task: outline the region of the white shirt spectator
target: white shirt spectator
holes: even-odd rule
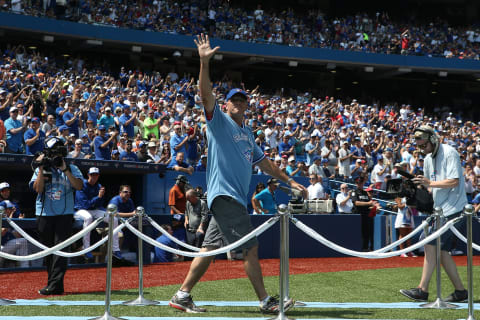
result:
[[[307,188],[308,192],[308,199],[310,200],[321,199],[325,199],[325,193],[322,184],[319,182],[318,182],[313,185],[311,185]]]
[[[340,204],[348,197],[348,194],[346,193],[341,192],[337,194],[336,198],[336,202],[338,206],[338,212],[341,213],[352,213],[353,203],[351,199],[348,199],[348,200],[345,205],[341,206]]]

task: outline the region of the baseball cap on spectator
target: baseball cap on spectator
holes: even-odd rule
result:
[[[382,155],[378,155],[377,158],[377,160],[383,160],[383,156]]]
[[[207,155],[201,155],[200,159],[201,158],[202,159],[206,159],[207,157]]]
[[[273,122],[270,118],[269,121],[268,119],[266,123],[269,124],[273,124]]]
[[[9,183],[5,182],[1,182],[3,183],[0,183],[0,191],[6,188],[10,188],[10,187]]]
[[[9,110],[9,112],[13,112],[18,111],[18,108],[16,107],[11,107]]]
[[[178,181],[186,183],[188,183],[188,180],[186,176],[184,175],[178,175],[175,180]]]
[[[156,143],[154,141],[150,141],[148,144],[148,148],[155,147],[156,147]]]
[[[120,152],[116,149],[112,151],[112,155],[118,154]]]
[[[281,161],[282,158],[281,157],[277,155],[274,159],[274,161]]]
[[[259,130],[256,132],[257,136],[258,136],[264,133],[263,132],[262,130]]]
[[[321,157],[319,156],[314,156],[313,158],[313,162],[318,161],[316,160],[321,160]]]
[[[139,146],[140,148],[145,146],[148,144],[144,141],[141,141],[139,144]]]
[[[322,159],[321,163],[328,163],[328,159]]]
[[[0,206],[4,207],[5,208],[13,208],[14,206],[12,202],[8,200],[3,200],[5,201],[0,202]]]
[[[99,127],[98,125],[98,130],[106,130],[106,127],[104,125],[100,125]]]
[[[89,174],[99,174],[100,172],[98,168],[96,167],[90,167],[88,173]]]
[[[362,163],[362,160],[361,159],[357,159],[356,162],[358,163]]]
[[[83,144],[83,141],[80,139],[76,139],[75,142],[75,144]]]
[[[369,187],[364,190],[368,192],[373,191],[373,188],[372,187]]]
[[[69,127],[65,125],[63,125],[59,127],[59,130],[60,132],[65,130],[69,130]]]
[[[230,90],[226,97],[226,101],[230,100],[234,95],[239,94],[243,96],[246,100],[248,97],[248,96],[246,92],[239,88],[235,88]]]
[[[295,157],[294,156],[290,156],[288,159],[288,162],[295,161]]]
[[[110,107],[106,107],[108,108],[105,108],[105,112],[106,112],[110,111],[111,113],[112,109]]]
[[[278,180],[275,178],[271,178],[267,180],[267,185],[274,184],[278,186],[280,184]]]
[[[31,121],[34,122],[39,123],[40,121],[41,120],[37,117],[34,117],[34,119],[33,117]]]

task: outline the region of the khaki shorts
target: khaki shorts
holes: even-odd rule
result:
[[[236,241],[242,238],[253,230],[253,228],[246,208],[232,197],[226,196],[217,196],[214,200],[211,206],[211,212],[213,216],[210,222],[206,232],[202,247],[207,247],[220,248]],[[239,247],[234,250],[248,249],[258,245],[258,241],[256,237],[254,237]]]

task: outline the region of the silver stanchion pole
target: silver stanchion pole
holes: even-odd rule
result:
[[[139,294],[138,298],[129,301],[123,302],[123,305],[133,306],[137,306],[154,305],[159,304],[159,302],[146,299],[143,295],[143,243],[142,239],[138,238],[138,260],[139,282]],[[137,217],[138,221],[138,231],[142,234],[143,224],[143,217],[145,214],[145,209],[139,205],[136,210]]]
[[[472,260],[473,256],[472,244],[473,240],[472,227],[472,220],[474,209],[471,204],[467,204],[465,207],[464,213],[466,217],[467,221],[467,267],[468,289],[468,316],[467,320],[475,320],[474,314],[473,301],[473,264]]]
[[[441,237],[439,236],[436,240],[436,271],[437,299],[433,302],[419,305],[420,307],[425,308],[448,309],[452,308],[456,308],[459,306],[454,304],[448,303],[442,300],[441,295]],[[443,211],[439,206],[434,209],[434,215],[436,220],[435,225],[436,230],[440,229],[442,225]]]
[[[89,319],[90,320],[127,320],[123,318],[119,318],[115,317],[110,314],[111,292],[111,285],[112,263],[112,256],[113,252],[112,248],[113,242],[113,233],[114,217],[117,212],[117,206],[113,204],[109,204],[107,208],[107,213],[109,216],[108,242],[107,257],[107,272],[106,283],[105,306],[105,312],[103,316],[98,317]]]
[[[285,299],[288,295],[287,283],[284,283],[286,279],[288,283],[288,258],[287,254],[289,249],[288,237],[286,236],[288,229],[289,217],[289,213],[286,205],[283,204],[278,207],[278,213],[280,216],[280,265],[279,288],[279,312],[277,317],[271,319],[280,320],[288,320],[289,318],[285,315],[285,311],[284,307],[285,303]]]
[[[5,208],[2,206],[0,206],[0,244],[1,242],[1,238],[2,222],[5,211]],[[0,306],[2,306],[14,304],[17,303],[14,301],[0,298]],[[0,248],[1,251],[1,247]],[[0,245],[1,246],[1,243]]]

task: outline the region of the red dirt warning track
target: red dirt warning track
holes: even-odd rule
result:
[[[290,259],[290,274],[300,274],[389,268],[408,267],[421,267],[423,263],[423,257],[409,258],[368,259],[346,257],[342,258],[318,258]],[[0,273],[0,286],[2,294],[0,298],[13,299],[35,299],[44,297],[36,292],[46,284],[47,276],[46,271],[37,271],[33,272]],[[88,269],[71,269],[67,271],[65,278],[65,294],[73,294],[105,291],[106,268],[90,268]],[[165,263],[148,265],[144,267],[144,287],[150,287],[177,284],[181,284],[188,271],[191,262],[181,262],[177,263]],[[201,281],[225,280],[246,277],[242,261],[217,260],[209,269]],[[138,267],[122,267],[113,269],[112,276],[112,290],[121,290],[138,288]],[[266,259],[261,261],[264,276],[275,276],[279,274],[279,259]],[[458,266],[465,266],[467,260],[465,256],[454,257]],[[480,256],[474,256],[474,265],[480,265]]]

